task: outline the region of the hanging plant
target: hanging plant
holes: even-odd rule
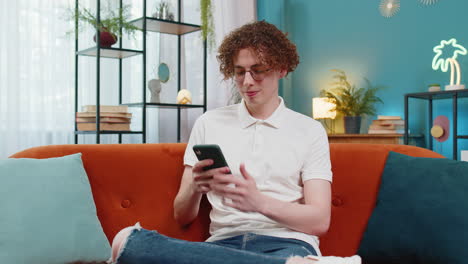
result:
[[[201,26],[201,32],[203,40],[207,42],[209,50],[213,50],[212,49],[215,45],[215,36],[214,27],[213,16],[212,12],[213,8],[211,0],[200,0],[200,4]]]

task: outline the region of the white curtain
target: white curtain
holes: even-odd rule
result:
[[[207,106],[208,110],[224,106],[230,103],[232,92],[234,88],[231,81],[223,81],[223,77],[219,70],[219,65],[216,58],[217,48],[221,43],[225,36],[234,29],[248,23],[256,20],[256,0],[212,0],[213,8],[213,16],[215,28],[216,43],[214,49],[208,52],[207,61]],[[184,129],[182,135],[182,142],[188,141],[191,129],[195,121],[199,114],[192,112],[186,112],[183,116],[183,122],[182,126]]]
[[[64,1],[47,1],[19,0],[17,1],[0,1],[0,158],[4,158],[16,152],[26,148],[39,145],[73,143],[73,120],[74,66],[73,62],[74,44],[72,40],[64,37],[64,33],[71,28],[59,17],[63,12]]]
[[[0,158],[5,158],[14,153],[33,146],[56,144],[74,144],[74,38],[64,36],[72,27],[74,23],[63,21],[64,8],[74,6],[74,0],[58,1],[16,0],[18,1],[0,1]],[[234,28],[254,20],[256,16],[255,0],[229,0],[217,1],[213,0],[217,46],[226,34]],[[226,105],[230,94],[230,83],[222,82],[214,51],[208,55],[208,109]],[[95,91],[88,87],[95,87],[95,59],[79,57],[80,66],[79,87],[81,92],[79,97],[80,105],[95,103]],[[104,60],[101,63],[101,104],[115,104],[117,97],[115,88],[117,83],[115,62]],[[182,85],[190,90],[191,83],[200,81],[200,70],[190,71],[194,67],[193,60],[198,59],[196,55],[184,54],[190,52],[190,45],[201,41],[196,37],[188,37],[182,44],[184,56],[182,69],[188,73],[182,80]],[[149,126],[147,142],[168,142],[161,139],[161,127],[165,127],[166,122],[175,123],[173,114],[169,115],[162,109],[148,112],[148,125],[156,119],[162,120],[154,126]],[[199,24],[198,0],[184,0],[184,22]],[[194,110],[182,110],[182,142],[186,141],[194,121],[201,113]],[[125,75],[123,79],[124,86],[137,93],[128,94],[128,98],[139,98],[141,94],[141,77],[129,77]],[[141,72],[141,60],[136,57],[128,60],[123,66],[125,71]],[[166,49],[164,53],[159,53],[160,61],[165,60],[164,54],[172,54],[178,46],[166,44],[156,36],[155,44],[159,42],[159,46]],[[92,30],[88,29],[82,34],[89,36],[84,40],[80,39],[80,49],[92,44]],[[127,48],[141,48],[141,35],[134,40],[126,40]],[[124,137],[124,143],[141,143],[141,135]],[[101,143],[116,143],[116,136],[103,136]],[[95,139],[91,136],[80,136],[80,143],[94,143]],[[155,65],[147,65],[147,79],[151,80]],[[79,0],[83,5],[94,8],[95,0]],[[132,14],[142,14],[136,1],[138,7],[132,8]],[[194,99],[199,102],[203,99],[201,95],[194,92]],[[137,109],[133,109],[136,121],[141,113]],[[131,126],[138,130],[140,121]],[[165,115],[172,120],[163,120]],[[141,74],[132,74],[128,76],[141,76]],[[174,134],[173,127],[170,133]]]
[[[214,18],[216,41],[216,47],[219,46],[226,35],[233,30],[247,23],[255,21],[257,19],[256,2],[255,0],[245,0],[213,1],[214,5]],[[231,91],[233,88],[233,84],[229,81],[223,81],[223,77],[219,71],[219,65],[216,56],[216,50],[213,50],[208,57],[208,62],[209,68],[208,73],[208,94],[211,99],[208,103],[208,108],[211,109],[226,105],[231,97]]]

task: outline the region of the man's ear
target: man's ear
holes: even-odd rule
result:
[[[281,70],[279,71],[280,75],[280,79],[284,78],[287,74],[287,71],[283,69],[284,70]]]

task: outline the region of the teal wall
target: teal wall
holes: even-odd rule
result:
[[[345,0],[257,0],[258,19],[269,21],[288,33],[291,39],[297,46],[301,59],[301,64],[283,84],[281,92],[290,108],[307,115],[311,115],[311,98],[319,95],[320,89],[329,87],[332,74],[329,70],[336,68],[344,70],[354,84],[363,85],[363,78],[367,78],[374,84],[389,87],[378,95],[384,100],[384,105],[378,105],[378,114],[404,116],[404,93],[425,92],[428,84],[439,83],[443,86],[449,82],[450,74],[432,70],[431,64],[434,56],[433,47],[437,45],[444,39],[457,38],[458,42],[468,48],[468,0],[442,0],[432,6],[424,6],[417,0],[402,0],[400,10],[393,18],[385,18],[379,14],[379,1]],[[427,133],[428,127],[426,116],[427,104],[419,100],[412,100],[410,111],[410,129],[412,133]],[[468,135],[468,99],[459,100],[459,134]],[[434,117],[442,114],[451,116],[451,105],[449,100],[434,101]],[[452,157],[452,137],[445,143],[434,142],[434,150],[448,157]],[[458,59],[462,69],[462,83],[468,84],[468,56],[463,56]],[[459,149],[468,149],[467,138],[459,141]],[[362,131],[367,131],[366,123]]]

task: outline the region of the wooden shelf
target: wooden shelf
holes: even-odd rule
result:
[[[100,52],[100,56],[104,58],[113,58],[117,59],[121,58],[125,58],[141,54],[143,54],[143,51],[137,50],[126,49],[112,48],[102,48],[101,46]],[[97,55],[97,47],[92,47],[87,49],[79,51],[76,53],[79,55],[96,57]]]
[[[171,108],[175,109],[180,108],[201,108],[205,107],[203,105],[183,104],[179,104],[159,103],[146,103],[146,107],[155,108]],[[126,105],[130,107],[143,107],[144,103],[126,103],[128,104],[123,104],[121,105]]]
[[[380,137],[401,137],[404,135],[402,134],[346,134],[342,133],[344,134],[331,134],[327,135],[330,137],[337,138],[364,138],[373,137],[371,138]]]
[[[181,35],[201,30],[201,27],[197,25],[179,22],[173,21],[164,20],[151,17],[140,18],[129,22],[138,27],[141,31],[143,28],[143,24],[146,18],[146,30],[149,31],[170,34],[177,35]]]
[[[403,134],[329,134],[328,137],[330,143],[361,143],[382,144],[403,144]],[[411,138],[418,138],[423,137],[423,135],[410,135]]]

